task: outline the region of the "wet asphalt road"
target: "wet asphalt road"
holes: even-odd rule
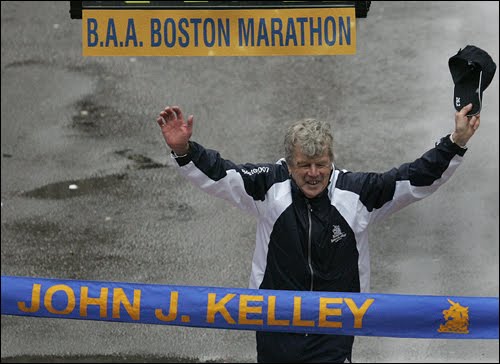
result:
[[[193,188],[176,174],[154,118],[164,106],[177,104],[196,116],[193,139],[237,162],[276,161],[281,155],[282,125],[289,120],[307,117],[326,118],[334,127],[337,166],[356,171],[383,171],[417,157],[453,128],[452,82],[446,61],[460,48],[472,43],[487,51],[499,63],[499,2],[374,2],[366,19],[358,19],[356,56],[266,57],[137,57],[81,57],[81,21],[69,19],[69,2],[1,2],[1,273],[7,275],[163,284],[247,287],[256,228],[253,218]],[[481,125],[459,170],[436,194],[398,213],[371,231],[372,291],[382,293],[481,296],[499,296],[499,142],[498,73],[484,95]],[[33,362],[42,360],[156,362],[183,361],[255,362],[254,332],[69,320],[1,316],[1,361]],[[357,337],[353,354],[355,362],[499,362],[498,340],[428,340]],[[78,190],[68,190],[70,183],[79,185]]]

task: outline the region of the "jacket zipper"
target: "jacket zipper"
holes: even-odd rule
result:
[[[306,202],[307,206],[308,214],[309,229],[308,230],[308,264],[311,276],[310,291],[313,291],[313,280],[314,276],[312,264],[312,251],[311,253],[312,247],[312,222],[311,213],[312,209],[310,204],[308,203],[310,202]]]
[[[308,220],[309,224],[308,233],[308,264],[311,276],[310,291],[313,291],[313,281],[314,275],[312,265],[312,251],[311,253],[312,247],[312,222],[311,213],[312,209],[309,203],[309,202],[306,201],[307,208],[308,214]],[[304,334],[307,338],[308,334],[308,333]]]

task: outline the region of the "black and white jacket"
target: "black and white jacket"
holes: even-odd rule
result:
[[[176,158],[181,174],[198,187],[210,194],[227,200],[235,206],[256,216],[258,220],[250,283],[250,288],[261,289],[304,290],[350,292],[368,292],[370,283],[370,264],[368,240],[368,227],[413,202],[424,198],[432,193],[450,177],[462,160],[465,150],[452,142],[448,135],[439,141],[436,146],[411,163],[407,163],[383,173],[355,173],[333,168],[327,188],[317,198],[307,199],[290,177],[286,163],[283,159],[274,164],[246,164],[238,165],[221,157],[218,152],[207,149],[194,142],[190,142],[190,153],[186,156]],[[270,332],[257,332],[258,362],[350,362],[354,337],[339,335],[311,335]]]
[[[432,193],[450,177],[460,163],[466,150],[456,145],[446,136],[433,148],[411,163],[407,163],[383,173],[354,173],[334,168],[327,188],[316,198],[307,200],[290,177],[286,163],[283,158],[274,164],[246,164],[238,165],[221,157],[218,152],[207,149],[194,142],[190,142],[190,154],[176,159],[181,174],[198,187],[209,194],[225,199],[235,206],[256,216],[258,220],[250,283],[249,288],[354,292],[368,292],[370,283],[370,266],[367,227],[413,202],[424,198]]]

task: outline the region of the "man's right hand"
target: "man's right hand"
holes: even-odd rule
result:
[[[468,117],[466,114],[472,110],[473,105],[470,103],[464,107],[458,112],[455,113],[455,130],[452,135],[452,139],[458,146],[464,147],[479,127],[480,123],[480,114]]]
[[[181,110],[177,105],[172,107],[166,107],[159,115],[157,122],[160,125],[162,133],[166,143],[176,155],[183,155],[187,154],[189,150],[189,146],[188,142],[192,134],[193,122],[194,117],[191,114],[188,118],[186,123]]]

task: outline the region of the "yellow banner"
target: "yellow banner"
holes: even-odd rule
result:
[[[302,8],[292,9],[171,10],[83,10],[82,27],[82,47],[84,56],[272,56],[295,55],[353,55],[356,51],[356,21],[354,8]]]

